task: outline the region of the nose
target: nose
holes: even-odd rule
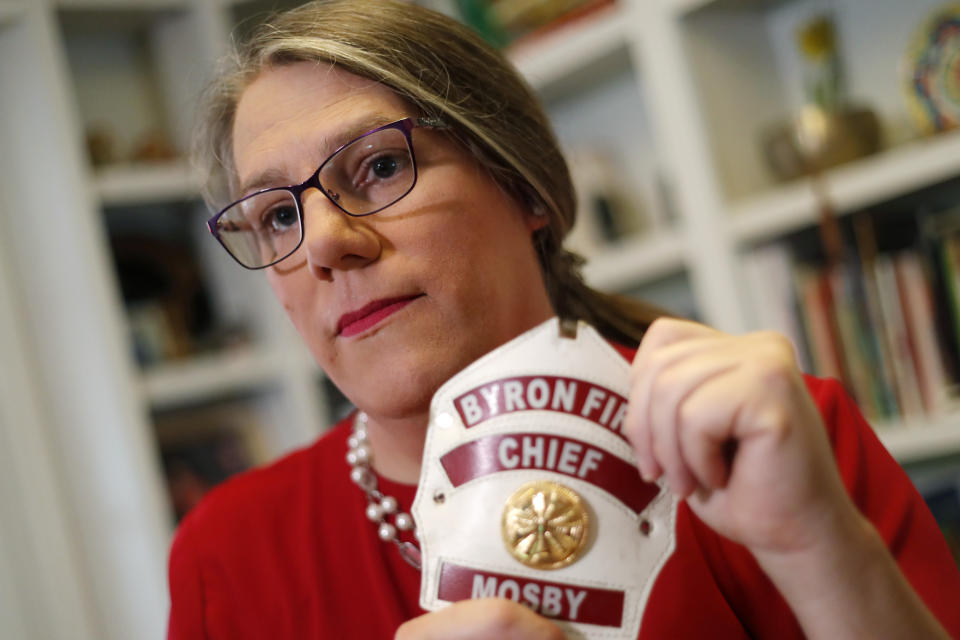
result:
[[[310,189],[302,195],[304,234],[303,243],[309,268],[316,277],[328,280],[332,279],[336,272],[362,268],[377,260],[382,252],[382,245],[379,237],[364,218],[350,216],[337,207],[317,189]]]

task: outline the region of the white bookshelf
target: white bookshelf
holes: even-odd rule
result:
[[[243,346],[205,355],[193,356],[182,361],[174,361],[147,368],[141,378],[141,386],[153,410],[186,405],[225,395],[254,391],[277,381],[282,374],[284,363],[276,354],[265,348],[253,346]]]
[[[889,426],[879,425],[877,429],[878,436],[893,456],[902,464],[950,455],[960,451],[960,412],[955,411],[932,419],[915,421]]]
[[[663,0],[664,8],[668,11],[672,12],[677,18],[681,18],[685,15],[709,5],[714,4],[717,0]]]
[[[833,207],[841,214],[862,209],[935,184],[960,174],[960,132],[949,132],[907,143],[829,171],[822,178],[823,189]],[[730,225],[734,236],[739,242],[747,243],[773,239],[796,230],[816,223],[819,207],[811,180],[803,179],[733,203],[730,207]]]
[[[668,232],[658,232],[625,239],[607,246],[588,258],[582,273],[587,283],[600,289],[613,291],[626,289],[637,284],[651,281],[684,269],[685,257],[683,241],[679,234]]]
[[[510,49],[508,53],[517,68],[534,88],[543,90],[566,80],[570,75],[587,68],[599,61],[628,46],[629,30],[626,20],[626,8],[616,4],[593,15],[589,15],[557,28],[528,42],[522,42]]]
[[[185,160],[175,160],[170,162],[111,165],[96,169],[94,173],[95,190],[102,206],[138,205],[198,199],[200,186],[195,173],[191,169]]]

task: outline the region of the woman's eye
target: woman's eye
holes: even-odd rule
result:
[[[378,182],[396,179],[400,173],[404,172],[409,164],[409,160],[406,154],[390,151],[383,151],[368,158],[359,166],[355,183],[355,188],[364,188],[377,186]]]
[[[281,232],[286,230],[298,223],[298,216],[295,208],[291,206],[278,206],[266,212],[264,217],[266,225],[270,230],[277,232]]]
[[[371,171],[377,178],[384,179],[392,177],[398,171],[400,164],[399,159],[395,156],[384,156],[375,159],[371,165]]]

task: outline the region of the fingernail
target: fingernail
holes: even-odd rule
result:
[[[637,464],[637,468],[640,475],[643,481],[648,482],[650,481],[650,477],[651,475],[647,469],[646,465],[643,464],[642,460],[638,459]]]
[[[642,465],[640,467],[640,473],[641,477],[644,482],[651,483],[655,482],[656,478],[655,474],[651,472],[648,466]]]

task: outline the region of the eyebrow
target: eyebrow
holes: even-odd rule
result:
[[[376,114],[359,119],[342,129],[334,136],[321,138],[319,147],[324,153],[324,161],[337,149],[347,143],[376,128],[401,120],[404,116],[390,116],[383,114]],[[287,173],[277,168],[271,168],[255,174],[239,188],[239,195],[243,197],[259,190],[274,186],[291,186]]]

